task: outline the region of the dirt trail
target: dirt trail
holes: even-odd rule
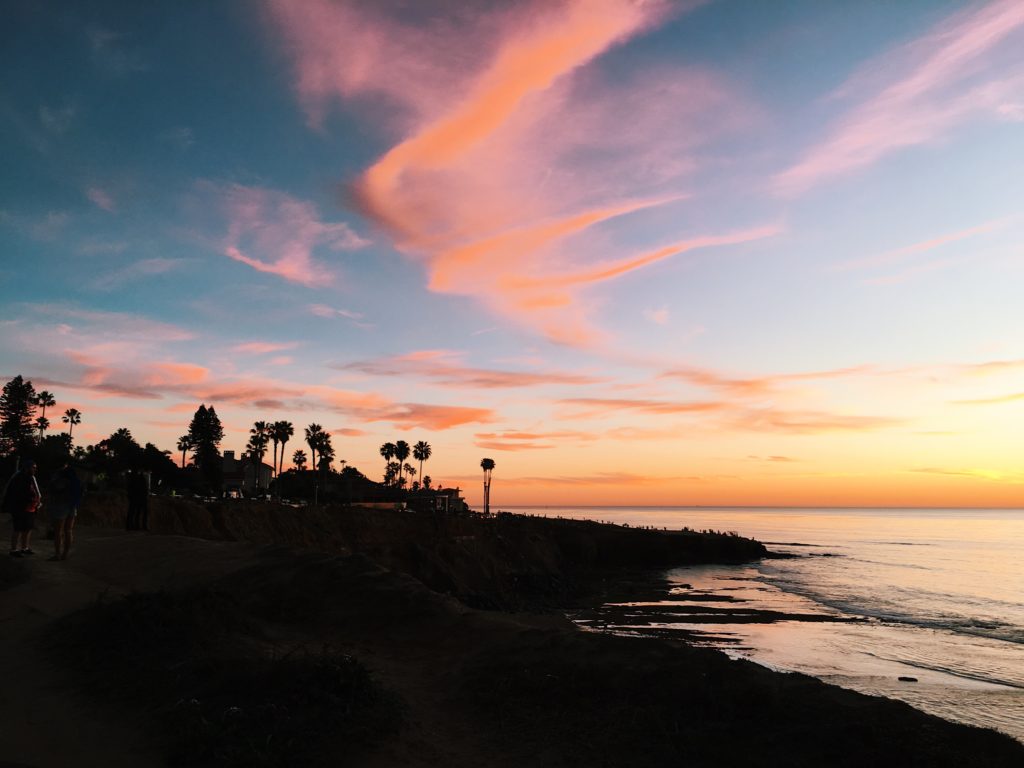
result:
[[[43,643],[55,620],[92,603],[101,596],[113,597],[134,590],[146,590],[184,586],[254,563],[255,546],[105,530],[81,528],[69,561],[49,562],[53,544],[39,537],[34,541],[35,557],[15,559],[5,555],[1,570],[6,582],[28,576],[27,580],[0,592],[0,658],[3,662],[0,702],[0,768],[11,766],[105,768],[162,766],[165,762],[147,742],[147,735],[137,717],[128,712],[105,710],[72,689],[49,657]]]

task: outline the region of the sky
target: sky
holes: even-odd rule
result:
[[[40,2],[7,3],[0,45],[0,378],[22,375],[55,394],[54,430],[66,407],[83,412],[75,442],[88,445],[123,427],[171,452],[200,402],[214,405],[226,428],[222,449],[242,451],[254,420],[292,420],[298,434],[313,422],[332,432],[337,457],[380,480],[382,442],[426,440],[434,448],[423,474],[480,502],[483,456],[495,459],[492,505],[1021,506],[1024,502],[1024,300],[1024,3],[902,2],[575,0],[525,2],[272,0],[206,3]]]

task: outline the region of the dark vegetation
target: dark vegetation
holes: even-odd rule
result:
[[[301,648],[283,649],[269,642],[259,627],[230,595],[208,590],[193,590],[179,593],[136,594],[94,607],[63,620],[54,635],[53,648],[63,663],[74,665],[77,684],[94,694],[142,710],[173,764],[193,766],[300,766],[323,761],[329,744],[331,764],[348,765],[362,750],[394,733],[399,719],[396,703],[372,680],[363,665],[350,656],[326,649],[311,652]]]
[[[626,571],[643,571],[655,579],[657,571],[683,564],[745,562],[763,556],[767,550],[759,542],[728,534],[649,530],[584,521],[501,514],[492,516],[420,512],[336,506],[294,508],[267,502],[228,501],[205,504],[187,499],[152,498],[150,524],[153,531],[222,540],[241,540],[328,552],[364,554],[387,568],[413,576],[436,592],[453,595],[470,607],[519,611],[594,601],[606,590],[616,588]],[[84,504],[80,522],[111,527],[122,526],[125,503],[117,494],[93,494]]]

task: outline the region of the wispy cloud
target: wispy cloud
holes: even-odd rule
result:
[[[837,264],[833,268],[838,271],[880,267],[903,262],[911,257],[932,251],[948,244],[968,239],[1000,229],[1012,221],[1012,217],[1005,217],[953,232],[947,232],[931,238],[871,256],[847,261]]]
[[[821,182],[868,167],[898,149],[935,142],[969,119],[987,114],[998,119],[1011,119],[1024,91],[1024,65],[1019,55],[1024,27],[1024,6],[1017,0],[998,0],[953,15],[928,33],[867,65],[837,94],[841,99],[861,94],[861,101],[839,120],[828,137],[775,179],[777,189],[784,194],[798,194]]]
[[[331,283],[335,275],[333,270],[314,259],[314,249],[323,248],[333,252],[353,250],[366,246],[369,242],[358,236],[346,223],[322,221],[314,205],[278,191],[235,184],[220,186],[205,184],[202,188],[218,197],[228,220],[228,233],[223,242],[224,254],[259,271],[312,287]]]
[[[182,152],[189,150],[196,142],[195,135],[193,129],[187,126],[176,126],[160,132],[157,136],[158,140],[172,146]]]
[[[1017,402],[1024,401],[1024,392],[1020,393],[1013,393],[1006,395],[985,398],[971,399],[952,401],[957,405],[998,405]]]
[[[957,468],[924,467],[911,469],[911,472],[935,475],[939,475],[977,479],[993,482],[1007,482],[1015,484],[1024,483],[1024,472],[1018,471],[1010,471],[980,468]]]
[[[293,349],[298,346],[299,342],[273,342],[251,341],[237,344],[231,347],[231,351],[238,354],[251,355],[264,355],[287,350]]]
[[[42,215],[30,215],[13,213],[7,210],[0,210],[0,225],[9,227],[33,239],[41,241],[52,241],[63,233],[71,220],[69,213],[62,211],[50,211]]]
[[[309,311],[314,315],[321,318],[330,319],[341,318],[349,321],[356,326],[365,329],[371,329],[376,327],[372,324],[364,321],[364,316],[360,313],[342,308],[337,308],[321,304],[313,304],[309,306]]]
[[[837,379],[867,375],[878,371],[874,366],[861,365],[844,368],[802,372],[774,374],[756,377],[733,377],[707,369],[695,367],[681,367],[661,373],[662,378],[680,379],[703,388],[725,392],[734,397],[759,397],[776,392],[781,386],[795,382]]]
[[[149,66],[139,49],[131,45],[129,36],[98,25],[88,25],[85,30],[85,35],[89,45],[94,63],[100,68],[116,76],[123,76],[148,70]]]
[[[88,188],[85,193],[87,198],[96,206],[108,212],[114,212],[116,209],[116,204],[112,196],[105,190],[96,186]]]
[[[167,274],[173,271],[180,269],[188,263],[187,259],[153,258],[136,261],[123,267],[100,276],[91,281],[91,286],[96,289],[103,290],[110,290],[118,288],[128,283],[154,276]]]
[[[514,430],[502,432],[479,433],[475,434],[475,445],[480,448],[488,450],[511,451],[523,451],[542,450],[554,448],[561,444],[576,444],[584,442],[592,442],[598,439],[597,434],[580,431],[523,431]]]
[[[76,118],[78,110],[77,104],[73,101],[68,101],[60,106],[54,107],[46,105],[40,106],[38,115],[40,124],[45,131],[54,136],[62,135],[68,131]]]
[[[344,370],[351,370],[373,376],[388,377],[400,377],[415,376],[431,380],[443,386],[487,389],[498,388],[514,388],[550,385],[584,385],[600,383],[607,380],[601,377],[557,371],[515,371],[478,368],[464,365],[460,354],[449,350],[425,350],[399,356],[349,363],[340,367]]]

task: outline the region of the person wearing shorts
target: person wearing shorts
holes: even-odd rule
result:
[[[36,464],[30,459],[26,459],[9,483],[3,501],[3,508],[11,513],[13,526],[10,556],[15,557],[31,556],[35,554],[31,547],[31,536],[35,526],[36,514],[42,503],[41,496],[36,479]]]

